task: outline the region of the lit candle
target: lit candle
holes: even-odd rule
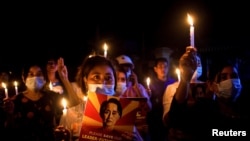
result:
[[[150,87],[150,78],[149,77],[146,79],[147,87],[150,88],[149,85]]]
[[[177,67],[176,72],[178,78],[178,82],[180,82],[180,71]]]
[[[2,83],[2,86],[5,90],[5,98],[8,99],[8,90],[6,85],[3,81]]]
[[[63,111],[63,115],[66,115],[67,111],[67,102],[65,98],[62,99]]]
[[[14,81],[15,91],[16,95],[18,95],[18,89],[17,85],[18,85],[17,81]]]
[[[49,89],[52,90],[53,90],[53,86],[51,82],[49,84]]]
[[[86,102],[88,97],[87,96],[83,96],[83,101],[85,101]]]
[[[188,14],[187,13],[188,19],[188,21],[190,25],[190,45],[191,47],[195,47],[194,40],[194,28],[193,21],[192,17]]]
[[[106,43],[104,45],[104,57],[107,57],[107,51],[108,47]]]

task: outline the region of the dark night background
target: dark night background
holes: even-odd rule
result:
[[[238,57],[245,63],[249,58],[249,33],[250,29],[249,14],[250,10],[247,6],[246,2],[236,1],[227,2],[211,1],[169,0],[165,1],[136,2],[122,1],[109,2],[105,1],[100,2],[96,1],[81,3],[68,2],[48,3],[13,3],[2,5],[3,9],[1,15],[1,51],[0,64],[1,68],[7,68],[17,72],[25,62],[45,62],[47,57],[52,54],[64,57],[66,65],[73,70],[80,64],[83,58],[94,50],[98,53],[103,53],[102,47],[105,41],[109,47],[108,54],[111,59],[123,53],[140,60],[149,61],[152,57],[152,53],[155,48],[164,47],[168,47],[174,50],[175,57],[177,58],[185,51],[185,47],[189,45],[189,25],[187,22],[187,12],[193,17],[195,29],[195,43],[198,51],[205,56],[210,56],[225,55],[227,53],[233,57]]]

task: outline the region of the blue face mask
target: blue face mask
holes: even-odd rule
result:
[[[216,94],[218,97],[219,98],[229,99],[232,98],[232,100],[236,100],[239,96],[241,92],[242,86],[240,80],[241,79],[227,79],[229,80],[222,81],[217,85],[219,90],[220,91]]]
[[[88,91],[90,92],[101,93],[99,94],[113,95],[115,94],[114,85],[110,85],[98,84],[88,84]]]
[[[43,77],[30,77],[32,78],[27,78],[25,83],[27,88],[33,91],[36,91],[41,90],[45,83],[45,79],[44,81]]]

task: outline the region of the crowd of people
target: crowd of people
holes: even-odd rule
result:
[[[14,140],[16,139],[28,141],[57,141],[67,140],[71,141],[79,140],[82,123],[83,113],[89,92],[95,93],[124,98],[124,97],[131,98],[139,97],[147,99],[147,115],[145,123],[145,129],[143,134],[135,127],[131,136],[131,140],[146,141],[187,141],[205,140],[211,137],[222,135],[213,130],[222,131],[233,131],[237,132],[237,136],[248,136],[248,127],[247,125],[249,118],[247,107],[248,99],[248,89],[245,84],[241,82],[241,77],[238,66],[232,61],[228,59],[216,62],[216,67],[211,66],[209,71],[209,76],[207,80],[199,80],[204,68],[202,66],[201,59],[197,54],[196,48],[188,46],[186,50],[179,60],[178,64],[180,71],[180,80],[177,80],[175,76],[171,76],[169,72],[171,65],[169,58],[163,56],[155,59],[154,65],[152,69],[154,75],[150,76],[151,81],[148,86],[143,82],[139,82],[138,75],[135,71],[136,66],[128,55],[121,55],[112,60],[101,55],[87,56],[78,67],[76,74],[69,73],[63,58],[48,58],[46,65],[36,64],[32,64],[23,67],[21,75],[23,85],[16,94],[13,88],[8,88],[8,97],[6,97],[6,89],[3,84],[10,84],[8,72],[2,71],[0,79],[0,100],[1,104],[0,127],[7,140]],[[117,120],[123,116],[121,109],[112,109],[109,113],[102,110],[100,115],[105,122],[103,122],[103,127],[109,127],[107,122],[115,110]],[[60,100],[67,99],[67,114],[63,115],[63,107]],[[69,75],[73,76],[76,80],[70,81]],[[222,133],[226,136],[235,136],[226,133]]]

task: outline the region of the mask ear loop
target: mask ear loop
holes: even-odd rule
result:
[[[89,89],[87,83],[87,78],[85,76],[83,79],[83,82],[85,86],[86,93],[83,95],[88,96]]]

